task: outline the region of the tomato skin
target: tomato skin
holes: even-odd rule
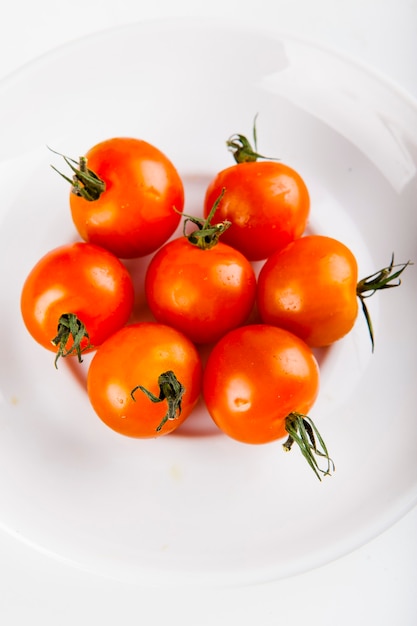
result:
[[[319,388],[319,369],[313,353],[302,340],[285,330],[272,326],[261,324],[254,324],[235,329],[226,335],[215,345],[208,358],[204,372],[203,385],[203,396],[209,413],[219,428],[229,436],[243,443],[254,444],[267,443],[286,436],[285,419],[292,412],[307,414],[316,399]]]
[[[96,347],[127,322],[132,312],[134,300],[134,290],[132,280],[128,271],[119,259],[108,251],[92,244],[79,242],[58,247],[50,251],[39,260],[28,275],[24,283],[21,294],[21,313],[27,329],[34,339],[46,349],[57,352],[57,347],[50,342],[56,336],[59,318],[65,313],[73,313],[84,323],[89,334],[91,344]],[[87,340],[83,339],[82,347],[86,346]],[[72,345],[69,341],[67,348]]]
[[[224,187],[225,193],[216,213],[216,221],[230,220],[233,224],[222,236],[223,241],[239,250],[251,261],[264,260],[277,250],[281,249],[293,240],[301,236],[305,230],[310,212],[310,202],[308,190],[301,176],[286,164],[269,161],[256,161],[236,164],[218,173],[207,188],[204,203],[204,216],[208,215],[213,204]]]
[[[258,278],[257,301],[260,318],[264,323],[276,325],[287,329],[301,337],[307,344],[313,347],[327,346],[342,338],[352,329],[358,314],[358,299],[356,293],[358,278],[357,262],[352,252],[342,243],[332,238],[320,235],[312,235],[298,239],[281,251],[271,256],[261,268]]]
[[[104,247],[120,258],[129,258],[142,257],[155,251],[173,234],[179,223],[181,217],[174,209],[182,212],[184,203],[184,190],[182,181],[172,162],[158,149],[145,141],[133,138],[117,137],[98,143],[86,153],[87,167],[105,182],[106,188],[98,200],[89,201],[73,193],[70,194],[70,206],[73,221],[82,239]]]
[[[139,438],[152,438],[170,433],[178,428],[190,414],[199,399],[201,389],[202,369],[200,357],[192,342],[173,328],[153,322],[141,322],[126,326],[106,341],[94,355],[89,368],[87,380],[87,389],[90,401],[99,418],[114,431],[127,436]],[[166,402],[154,403],[139,389],[132,400],[131,392],[138,385],[142,385],[157,396],[159,392],[157,381],[160,374],[171,369],[185,388],[181,414],[174,420],[167,421],[160,432],[155,431],[166,413]]]
[[[189,242],[186,237],[180,237],[165,244],[155,255],[149,264],[145,279],[145,292],[150,309],[157,321],[170,325],[184,333],[195,343],[210,343],[216,341],[227,331],[245,322],[253,307],[256,296],[256,279],[253,268],[247,259],[239,252],[220,241],[212,248],[205,250],[199,248]]]

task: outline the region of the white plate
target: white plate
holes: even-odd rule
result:
[[[137,441],[119,436],[103,425],[90,408],[83,386],[88,357],[78,375],[65,363],[56,372],[50,355],[30,339],[20,319],[19,298],[23,280],[38,258],[49,249],[77,237],[68,211],[67,186],[48,166],[56,160],[46,145],[75,158],[101,139],[117,135],[134,135],[154,143],[172,159],[186,182],[186,212],[199,213],[206,185],[217,170],[233,163],[224,142],[232,132],[249,133],[257,112],[259,150],[280,157],[304,176],[312,198],[311,230],[340,238],[356,253],[362,277],[388,264],[393,250],[398,261],[416,260],[416,176],[417,118],[416,105],[391,85],[353,63],[309,43],[272,34],[246,31],[229,25],[190,20],[142,23],[80,40],[34,62],[4,81],[0,90],[0,198],[1,311],[0,528],[38,549],[85,569],[122,580],[162,583],[250,583],[292,575],[335,559],[371,539],[409,510],[417,502],[416,421],[416,269],[409,266],[399,289],[378,294],[369,303],[375,326],[376,348],[372,356],[364,320],[360,317],[351,335],[320,356],[322,385],[320,397],[312,413],[336,463],[336,474],[319,483],[298,452],[283,454],[280,443],[255,447],[238,444],[215,430],[202,406],[177,434],[153,441]]]

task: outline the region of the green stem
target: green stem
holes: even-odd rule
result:
[[[77,355],[78,361],[79,363],[83,362],[81,356],[84,351],[93,348],[89,340],[89,336],[85,326],[75,314],[71,313],[66,313],[59,318],[56,337],[51,340],[51,343],[58,348],[55,360],[55,368],[60,357],[64,357]],[[66,346],[70,338],[72,338],[72,344],[70,348],[66,350]],[[81,347],[83,339],[87,339],[87,345]]]
[[[257,114],[254,119],[253,128],[253,138],[254,148],[248,139],[243,135],[235,133],[226,142],[227,147],[232,154],[237,164],[248,162],[254,162],[259,159],[270,160],[280,160],[263,156],[257,152],[257,133],[256,128]]]
[[[227,220],[216,224],[211,223],[226,190],[223,188],[220,194],[214,203],[210,212],[206,219],[190,216],[184,214],[185,219],[184,224],[183,233],[190,243],[195,246],[205,250],[212,248],[217,244],[220,237],[231,225],[231,222]],[[190,234],[186,234],[187,224],[190,222],[198,227]]]
[[[135,400],[134,395],[137,390],[142,391],[152,402],[157,403],[167,400],[167,412],[156,429],[157,433],[161,430],[167,421],[176,419],[180,416],[182,409],[181,404],[185,389],[176,377],[173,371],[168,371],[161,374],[158,378],[159,391],[159,396],[155,396],[152,392],[140,385],[136,386],[131,392],[132,399]]]
[[[372,346],[372,353],[374,350],[374,334],[372,322],[365,300],[373,295],[377,291],[397,287],[401,285],[401,281],[400,276],[407,266],[413,264],[409,261],[402,264],[394,265],[394,254],[393,252],[390,264],[382,269],[366,277],[358,282],[356,290],[357,295],[361,303],[362,308],[367,324]],[[393,273],[394,268],[401,268],[396,271]]]
[[[83,156],[80,157],[78,162],[59,153],[51,149],[49,150],[62,157],[73,172],[73,177],[69,178],[52,165],[51,166],[61,177],[68,182],[69,182],[72,188],[72,193],[89,201],[93,201],[98,200],[107,187],[104,181],[98,177],[98,175],[87,167],[87,159]]]
[[[334,463],[330,457],[325,443],[314,423],[309,417],[296,412],[292,412],[287,416],[285,425],[289,436],[283,445],[284,451],[289,451],[295,442],[299,447],[303,455],[319,480],[321,480],[320,474],[327,476],[331,474],[335,469]],[[319,467],[316,456],[327,460],[327,468],[324,470]]]

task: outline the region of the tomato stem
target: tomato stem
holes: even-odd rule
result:
[[[285,424],[287,432],[289,436],[283,445],[284,451],[290,451],[294,441],[298,445],[304,457],[320,481],[322,480],[320,474],[326,475],[331,475],[331,471],[335,471],[335,465],[330,457],[325,443],[323,439],[311,418],[305,415],[296,412],[292,412],[287,416]],[[316,456],[327,459],[327,469],[324,470],[319,467]]]
[[[51,149],[50,150],[54,153],[62,157],[73,172],[73,177],[69,178],[52,165],[50,166],[65,180],[70,183],[72,193],[89,201],[93,201],[98,200],[107,187],[104,181],[98,177],[98,175],[87,167],[87,159],[83,156],[79,157],[79,162]]]
[[[256,123],[258,114],[256,114],[254,119],[253,128],[253,137],[254,149],[249,141],[244,135],[236,133],[230,136],[226,143],[228,149],[232,153],[236,163],[254,162],[259,159],[270,160],[280,160],[261,155],[257,151],[257,138]]]
[[[174,420],[180,416],[182,409],[182,398],[186,390],[176,377],[173,371],[166,371],[159,375],[158,380],[159,389],[160,391],[158,397],[141,385],[136,386],[131,392],[132,399],[135,400],[134,395],[137,390],[141,390],[152,402],[157,403],[166,400],[168,405],[167,412],[158,426],[155,431],[159,432],[168,420]]]
[[[371,296],[377,291],[400,286],[401,282],[400,276],[407,266],[413,264],[409,261],[402,264],[394,265],[394,254],[393,252],[390,264],[382,269],[366,277],[358,282],[356,290],[357,295],[361,303],[362,308],[367,324],[372,346],[372,352],[374,352],[374,334],[372,322],[368,309],[366,305],[365,299]],[[393,268],[401,268],[393,273]]]
[[[228,220],[214,224],[211,223],[225,192],[225,188],[223,188],[220,194],[214,203],[210,212],[206,219],[190,216],[184,214],[185,220],[184,222],[183,233],[190,243],[202,249],[209,249],[215,246],[218,242],[221,235],[231,226],[231,222]],[[197,227],[191,234],[187,234],[187,225],[189,222],[193,223]]]
[[[51,343],[58,348],[55,360],[55,367],[58,368],[57,363],[60,357],[64,357],[76,355],[80,364],[82,361],[81,355],[88,349],[93,348],[89,340],[89,336],[85,326],[75,314],[71,313],[65,313],[59,318],[56,337],[51,340]],[[67,343],[70,338],[72,338],[72,345],[67,351],[66,347]],[[87,339],[87,345],[83,347],[80,346],[83,339]]]

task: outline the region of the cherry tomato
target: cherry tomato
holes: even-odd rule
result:
[[[250,324],[230,331],[214,346],[207,360],[203,378],[203,396],[209,413],[219,428],[231,438],[246,444],[265,444],[287,436],[283,446],[288,452],[295,442],[317,477],[321,480],[321,474],[329,474],[334,466],[322,437],[308,414],[316,399],[319,391],[320,378],[318,364],[311,349],[298,337],[283,329],[263,324]],[[327,469],[320,468],[318,460],[325,458],[327,462]]]
[[[216,424],[231,437],[241,442],[256,444],[271,442],[286,435],[285,418],[293,412],[308,413],[316,399],[319,389],[319,371],[317,362],[312,352],[302,340],[285,330],[272,326],[261,324],[252,324],[232,330],[215,345],[210,354],[205,369],[203,387],[203,395],[209,412]]]
[[[228,220],[233,224],[222,237],[223,241],[241,251],[250,261],[263,260],[303,234],[306,228],[310,210],[310,202],[308,190],[304,181],[296,171],[287,165],[273,161],[254,161],[241,162],[223,170],[216,175],[207,188],[204,203],[204,216],[208,214],[213,203],[223,189],[225,189],[224,197],[218,209],[218,218],[222,221]]]
[[[209,249],[203,249],[191,243],[187,237],[180,237],[165,244],[153,257],[148,267],[145,279],[145,293],[150,309],[157,321],[173,326],[184,333],[196,343],[210,343],[216,341],[227,331],[245,322],[252,310],[256,295],[256,278],[251,264],[241,253],[220,241]]]
[[[311,346],[326,346],[346,335],[353,326],[358,314],[358,301],[356,293],[358,278],[357,262],[352,252],[342,243],[332,238],[319,235],[311,235],[299,239],[273,255],[265,263],[259,272],[257,297],[259,314],[264,323],[272,324],[285,328],[298,335]]]
[[[190,414],[199,399],[201,388],[202,367],[199,355],[194,345],[183,334],[168,326],[150,322],[139,322],[125,327],[112,336],[98,349],[90,364],[87,380],[87,388],[90,401],[96,413],[106,425],[118,433],[137,438],[151,438],[169,433],[178,428]]]
[[[393,256],[390,265],[358,282],[358,271],[356,258],[350,249],[338,240],[320,235],[310,235],[294,241],[281,251],[277,252],[268,259],[260,270],[258,278],[257,301],[260,318],[265,323],[276,325],[287,329],[301,337],[307,344],[313,347],[327,346],[342,338],[351,331],[357,318],[359,300],[366,318],[373,348],[374,338],[371,320],[364,300],[380,290],[398,286],[400,282],[399,277],[409,263],[401,264],[399,271],[393,271],[396,267]]]
[[[75,178],[72,183],[72,192],[70,196],[70,205],[73,221],[82,239],[102,246],[121,258],[132,258],[145,256],[153,252],[169,239],[178,225],[184,202],[184,192],[182,180],[171,161],[158,149],[145,141],[133,138],[116,137],[99,143],[90,149],[80,160],[79,169],[74,168]]]
[[[220,429],[233,439],[248,444],[264,444],[286,436],[285,449],[290,449],[294,441],[299,445],[305,457],[319,478],[321,473],[328,473],[332,464],[325,445],[314,424],[307,414],[316,400],[319,390],[319,368],[311,349],[299,338],[285,330],[264,324],[252,324],[229,331],[214,347],[207,360],[203,380],[203,395],[209,414]],[[318,466],[315,455],[326,458],[329,464],[328,469],[322,472]],[[320,442],[321,452],[316,446]]]
[[[38,261],[25,280],[21,294],[21,311],[24,322],[29,332],[38,343],[57,354],[57,360],[59,356],[77,355],[81,361],[81,353],[96,347],[127,322],[133,309],[134,291],[130,274],[120,260],[108,251],[92,244],[79,242],[61,246],[49,252]]]

